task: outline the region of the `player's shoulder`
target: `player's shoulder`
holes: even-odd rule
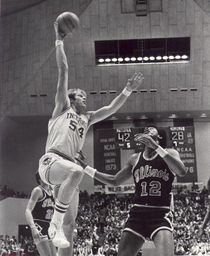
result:
[[[39,198],[43,197],[43,190],[40,186],[36,186],[32,191],[32,195],[35,196]]]
[[[133,166],[136,165],[137,162],[139,158],[139,155],[142,153],[135,153],[131,155],[128,161],[129,164]]]

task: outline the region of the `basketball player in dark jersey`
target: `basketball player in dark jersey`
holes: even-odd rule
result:
[[[119,246],[118,256],[135,256],[142,247],[146,239],[151,239],[154,243],[156,247],[156,256],[170,256],[174,255],[174,246],[172,230],[171,215],[170,208],[172,184],[175,175],[181,176],[185,175],[186,171],[185,167],[180,158],[178,152],[174,149],[164,149],[159,144],[160,137],[156,128],[154,127],[146,127],[143,134],[138,134],[135,139],[144,144],[144,148],[143,152],[133,154],[125,166],[115,175],[104,174],[95,170],[91,170],[90,176],[106,184],[115,185],[120,185],[133,175],[135,186],[135,192],[133,200],[133,205],[131,209],[123,231]]]
[[[40,256],[56,256],[56,249],[52,242],[48,236],[48,230],[51,219],[53,214],[54,208],[54,200],[52,192],[50,186],[42,182],[38,173],[36,173],[36,180],[39,185],[32,190],[31,195],[26,208],[25,214],[27,222],[30,227],[33,238]]]

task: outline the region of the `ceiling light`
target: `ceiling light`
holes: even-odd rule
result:
[[[181,56],[180,55],[176,55],[175,58],[176,59],[181,59]]]
[[[174,58],[173,54],[172,56],[171,54],[169,57],[170,60],[173,60]]]
[[[112,58],[112,62],[117,62],[117,58]]]
[[[163,58],[161,56],[157,56],[156,59],[157,60],[161,60]]]
[[[176,114],[172,114],[168,117],[171,118],[172,118],[172,119],[177,117],[177,115]]]
[[[181,59],[182,58],[183,59],[187,59],[189,57],[186,55],[182,55]]]
[[[142,58],[146,61],[148,61],[150,59],[147,57]]]
[[[137,59],[138,61],[142,61],[144,59],[142,57],[138,57]]]
[[[154,62],[155,58],[154,56],[150,56],[149,58],[152,62],[153,60]]]
[[[168,56],[163,56],[164,61],[165,60],[168,60]]]
[[[202,118],[206,118],[207,117],[206,113],[203,113],[199,116]]]
[[[102,59],[101,57],[98,61],[98,62],[103,63],[104,61],[103,57]]]
[[[131,61],[136,61],[136,57],[131,57]]]
[[[124,59],[126,62],[130,61],[130,59],[131,58],[127,57]]]

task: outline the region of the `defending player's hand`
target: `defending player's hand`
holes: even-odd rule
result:
[[[135,141],[139,141],[138,142],[145,145],[146,146],[155,150],[158,148],[158,143],[150,136],[146,134],[141,133],[143,134],[136,134],[135,137]]]
[[[34,228],[31,228],[31,231],[33,239],[39,239],[40,238],[38,229],[36,227],[32,227]]]
[[[128,81],[126,85],[127,90],[128,88],[128,91],[130,91],[138,89],[138,88],[142,83],[144,79],[144,77],[142,73],[140,72],[138,73],[134,73],[134,74],[130,79],[129,77]]]
[[[63,40],[66,35],[66,34],[60,31],[59,32],[58,23],[56,22],[54,22],[54,28],[55,32],[56,40]]]
[[[85,159],[82,159],[78,156],[76,156],[75,159],[77,162],[75,162],[79,164],[85,169],[86,168],[88,164],[83,160]]]

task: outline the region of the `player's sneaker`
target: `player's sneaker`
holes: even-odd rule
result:
[[[70,244],[66,238],[62,229],[63,228],[57,229],[57,228],[55,223],[50,223],[49,229],[48,230],[48,234],[53,243],[55,247],[62,248],[66,248],[70,246]]]

